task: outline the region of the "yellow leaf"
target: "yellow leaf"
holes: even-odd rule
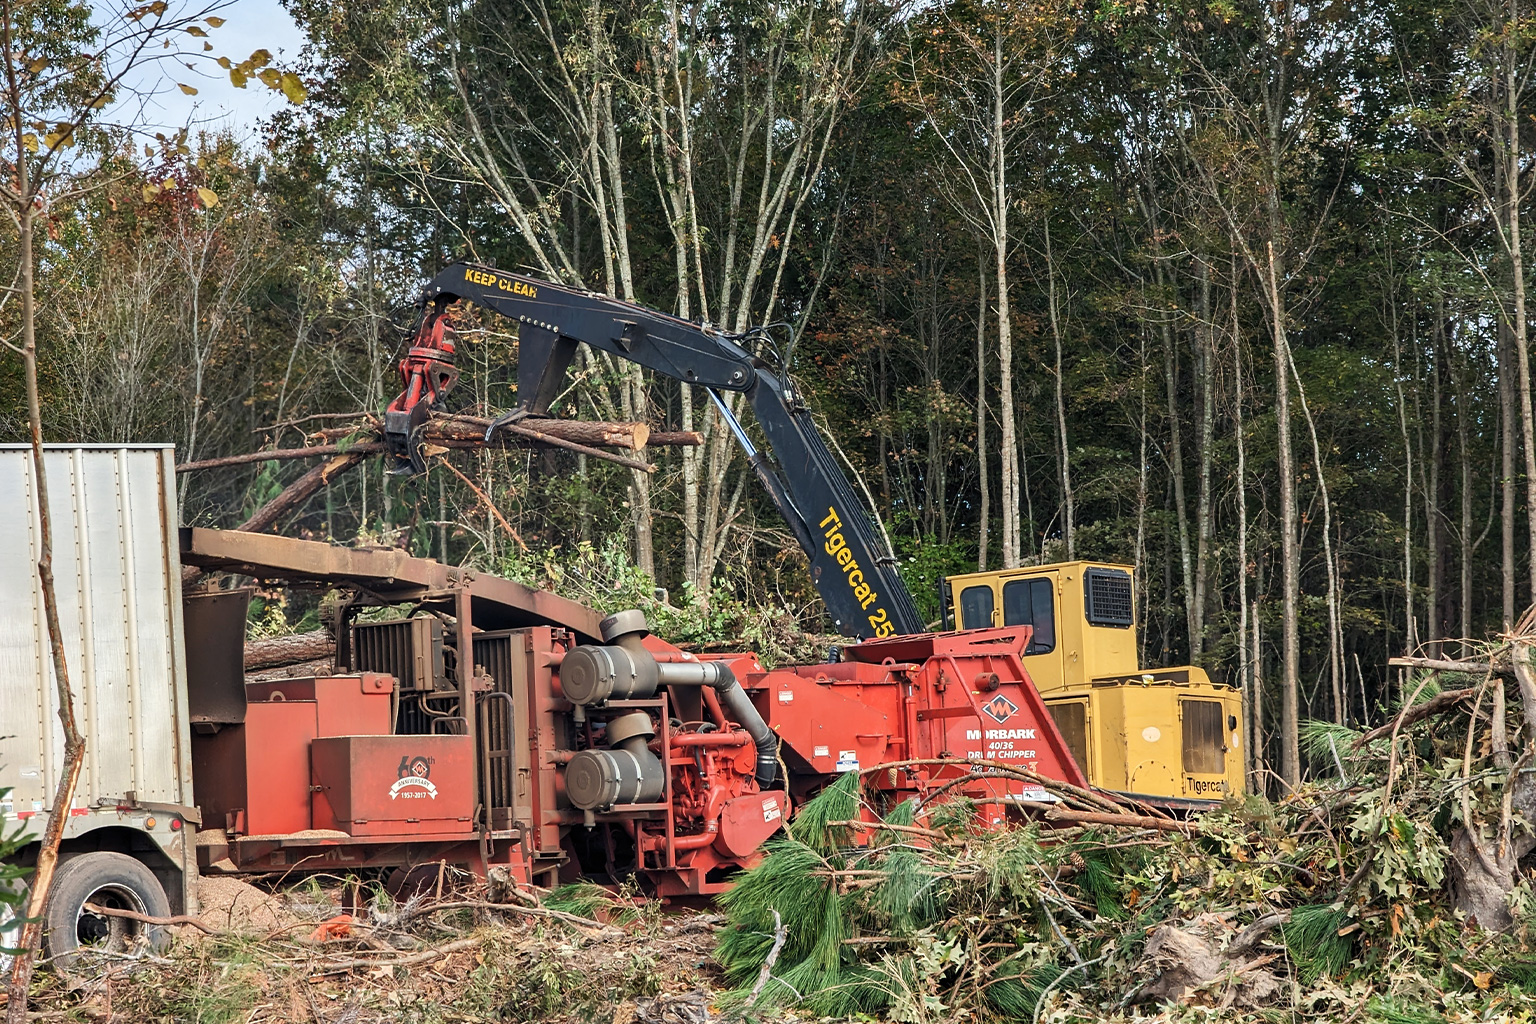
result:
[[[220,27],[225,23],[226,19],[216,16],[210,16],[204,19],[207,24],[214,28]]]
[[[291,72],[284,72],[279,79],[279,87],[289,101],[295,105],[302,104],[307,97],[307,92],[299,76]]]
[[[178,83],[178,87],[185,95],[198,95],[198,89],[192,86],[182,83]]]
[[[160,192],[159,187],[154,185],[144,185],[141,190],[144,201],[149,202],[153,200]]]
[[[43,57],[38,57],[30,62],[27,66],[28,71],[35,74],[40,72],[46,68],[49,63],[47,59]]]
[[[1489,989],[1494,976],[1493,972],[1489,971],[1479,971],[1472,978],[1474,984],[1478,989],[1483,990]]]
[[[256,67],[261,67],[271,62],[272,58],[272,54],[267,49],[259,49],[251,54],[249,61]]]
[[[215,192],[205,187],[198,187],[196,191],[199,198],[205,208],[211,208],[219,203],[219,198]]]
[[[220,67],[227,70],[231,68],[231,60],[226,56],[219,56],[216,61]]]
[[[109,93],[98,97],[89,105],[91,109],[101,109],[109,105],[115,97]]]
[[[185,32],[196,37],[207,37],[207,31],[196,25],[190,25],[185,27]]]
[[[27,133],[22,136],[23,145],[29,153],[36,153],[38,148],[38,142],[36,134],[32,133]]]
[[[211,43],[204,41],[203,48],[204,52],[212,51],[213,47]]]
[[[148,6],[148,10],[158,16],[165,14],[168,9],[168,3],[163,0],[156,0]]]
[[[275,90],[279,87],[280,75],[277,70],[269,68],[265,68],[258,72],[258,76],[267,87]]]
[[[230,78],[233,85],[237,88],[245,89],[248,77],[240,68],[235,67],[230,69]]]
[[[167,177],[162,184],[161,188],[167,191],[174,191],[177,186],[175,179]]]

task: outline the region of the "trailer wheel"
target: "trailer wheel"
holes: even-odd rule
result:
[[[160,883],[145,865],[129,856],[112,852],[89,852],[62,862],[56,870],[44,915],[46,951],[62,969],[72,967],[79,949],[99,949],[132,956],[164,949],[169,937],[165,928],[125,918],[94,913],[86,909],[87,904],[161,918],[170,916],[169,902]]]

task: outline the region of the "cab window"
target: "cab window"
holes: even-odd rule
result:
[[[988,585],[966,587],[962,592],[960,600],[961,628],[985,628],[991,626],[994,606],[993,589]]]
[[[1010,581],[1003,586],[1004,625],[1030,625],[1034,627],[1034,633],[1025,655],[1047,654],[1053,651],[1056,644],[1054,621],[1054,588],[1051,579],[1026,579]]]

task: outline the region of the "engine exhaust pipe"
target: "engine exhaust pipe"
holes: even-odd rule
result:
[[[649,698],[663,685],[708,686],[715,690],[726,713],[743,727],[757,747],[756,780],[766,790],[778,780],[777,737],[763,719],[728,665],[724,661],[658,663],[642,642],[649,630],[643,613],[632,608],[604,619],[599,628],[606,645],[581,645],[565,656],[559,668],[560,685],[565,697],[582,708],[612,699]]]

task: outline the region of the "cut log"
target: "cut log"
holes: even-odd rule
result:
[[[242,532],[266,532],[284,515],[292,511],[336,477],[360,463],[367,453],[354,451],[337,456],[307,471],[235,529]],[[201,570],[194,566],[183,566],[182,581],[184,588],[193,585],[201,575]]]
[[[1509,678],[1514,678],[1514,668],[1507,657],[1498,659],[1492,662],[1484,661],[1458,661],[1412,657],[1396,657],[1388,659],[1388,667],[1416,669],[1427,671],[1450,672],[1476,676],[1484,676],[1490,673]]]
[[[335,651],[335,639],[324,629],[299,634],[265,638],[247,642],[244,649],[244,667],[248,670],[264,669],[310,661],[333,656]]]
[[[345,472],[360,463],[367,453],[354,450],[349,451],[310,469],[235,529],[244,532],[264,532],[276,523],[279,518],[297,507],[328,484],[338,475]]]
[[[429,421],[424,436],[426,440],[450,448],[515,447],[546,444],[589,454],[635,468],[642,468],[643,464],[592,449],[615,448],[637,452],[649,446],[701,446],[703,435],[693,431],[652,431],[645,423],[532,419],[504,425],[490,443],[483,439],[491,421],[477,417],[453,414],[437,414]],[[325,442],[304,447],[249,452],[183,463],[176,467],[177,473],[274,461],[316,458],[340,454],[367,455],[382,453],[388,448],[374,431],[349,427],[320,430],[308,436]],[[341,439],[352,437],[350,444]]]
[[[586,445],[610,447],[639,451],[646,447],[651,437],[650,426],[639,422],[608,422],[529,418],[499,427],[499,433],[520,434],[519,428],[547,436]],[[436,414],[428,423],[425,435],[428,440],[483,438],[492,420],[460,414]],[[693,432],[676,432],[688,436]]]

